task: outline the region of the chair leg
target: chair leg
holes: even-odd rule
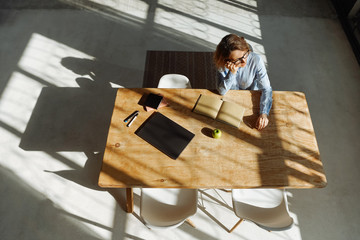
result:
[[[220,189],[223,191],[228,193],[233,191],[230,189]]]
[[[195,224],[189,219],[184,220],[191,226],[194,228],[196,228]]]
[[[241,219],[229,230],[229,234],[230,233],[245,219]]]

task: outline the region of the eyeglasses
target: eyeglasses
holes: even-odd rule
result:
[[[245,60],[249,55],[249,49],[242,57],[237,59],[234,61],[230,61],[230,59],[227,59],[226,62],[230,62],[234,64],[235,65],[237,65],[241,63],[241,61]]]

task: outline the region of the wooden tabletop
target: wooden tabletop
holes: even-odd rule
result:
[[[275,188],[317,188],[326,186],[326,180],[312,123],[305,96],[302,92],[293,92],[273,91],[273,105],[269,117],[270,123],[264,130],[258,131],[254,127],[259,111],[260,91],[230,90],[224,97],[209,90],[201,89],[163,89],[153,88],[131,89],[122,88],[118,90],[99,179],[99,186],[113,188],[149,187],[166,188],[254,188],[262,187]],[[160,93],[169,101],[169,106],[157,110],[196,135],[190,143],[176,160],[170,158],[139,137],[134,133],[138,128],[153,112],[146,112],[140,103],[143,96],[149,93]],[[238,129],[201,115],[191,112],[200,94],[213,96],[237,103],[245,108],[244,121]],[[129,128],[123,120],[135,110],[139,110],[139,116]],[[211,138],[211,131],[218,127],[222,132],[222,137],[218,139]]]

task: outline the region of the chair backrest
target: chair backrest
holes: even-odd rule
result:
[[[170,189],[166,188],[162,189],[158,188],[141,188],[140,214],[141,218],[142,218],[147,226],[151,228],[172,228],[176,227],[180,225],[189,217],[195,214],[197,210],[197,202],[198,196],[197,189]]]
[[[290,217],[288,208],[286,192],[284,190],[274,189],[233,189],[232,193],[233,205],[235,214],[239,217],[245,219],[249,220],[255,223],[259,226],[267,230],[274,231],[279,231],[289,229],[293,223],[293,219]]]
[[[191,85],[189,80],[186,76],[179,74],[166,74],[161,77],[158,84],[158,88],[191,88]]]

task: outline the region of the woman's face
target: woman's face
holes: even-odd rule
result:
[[[230,62],[237,66],[241,67],[245,67],[245,66],[247,62],[247,58],[249,54],[249,50],[244,51],[238,50],[232,50],[227,60],[225,61]]]

